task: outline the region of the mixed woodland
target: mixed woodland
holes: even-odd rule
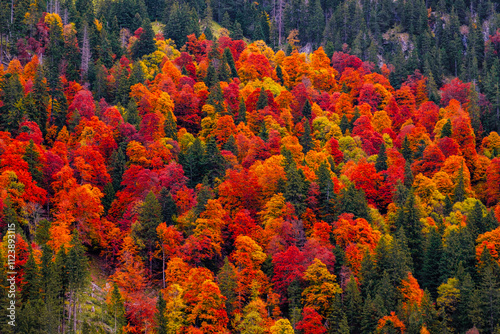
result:
[[[375,0],[371,1],[277,0],[260,2],[217,0],[164,1],[160,0],[13,0],[0,2],[0,306],[0,333],[240,333],[245,334],[500,333],[500,18],[498,1]],[[8,324],[8,229],[14,225],[16,245],[16,328]]]

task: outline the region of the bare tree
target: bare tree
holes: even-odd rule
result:
[[[89,67],[89,62],[91,57],[89,41],[88,32],[88,27],[86,23],[85,23],[83,31],[82,48],[81,47],[82,52],[81,71],[82,80],[87,75]]]

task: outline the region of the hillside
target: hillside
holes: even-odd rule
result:
[[[407,333],[500,333],[500,70],[500,41],[495,2],[362,2],[282,1],[269,3],[121,1],[15,2],[13,7],[0,5],[0,118],[0,333]],[[8,305],[15,305],[15,319],[9,318]]]

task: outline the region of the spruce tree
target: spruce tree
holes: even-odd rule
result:
[[[386,148],[384,143],[382,143],[380,147],[379,153],[375,164],[376,171],[379,172],[386,170],[387,170],[388,166],[387,165],[387,161]]]
[[[80,301],[78,297],[79,292],[83,289],[87,281],[88,269],[88,264],[84,248],[79,238],[79,234],[77,230],[74,229],[71,242],[72,246],[67,255],[65,268],[66,268],[68,275],[68,288],[70,295],[70,299],[69,299],[71,311],[70,323],[70,327],[73,326],[72,331],[77,332],[78,316],[77,309],[78,311]]]
[[[34,107],[33,114],[28,115],[31,120],[37,123],[44,137],[46,134],[46,125],[48,117],[47,109],[49,105],[49,96],[46,83],[44,79],[44,75],[43,71],[42,66],[38,66],[35,76],[33,85],[33,89],[31,93],[34,103]]]
[[[233,135],[231,134],[226,142],[223,146],[223,148],[224,150],[232,152],[235,156],[238,156],[238,148],[236,144],[236,141]]]
[[[459,171],[458,181],[456,186],[454,190],[454,196],[453,194],[454,203],[461,202],[465,200],[467,198],[466,193],[464,179],[464,170],[463,163]]]
[[[169,226],[174,224],[173,216],[177,214],[177,208],[174,200],[171,193],[167,188],[163,187],[160,192],[159,196],[158,201],[161,206],[162,220],[164,222]]]
[[[113,188],[115,192],[121,190],[122,188],[121,184],[122,180],[126,167],[126,158],[120,146],[118,149],[114,150],[110,157],[108,166],[108,170],[112,180]]]
[[[359,333],[361,329],[361,324],[363,305],[361,294],[359,290],[355,279],[352,273],[345,289],[344,296],[344,305],[346,317],[348,322],[351,333]]]
[[[157,332],[159,334],[168,334],[168,321],[165,315],[166,311],[166,302],[161,291],[160,290],[157,300],[157,304],[156,308],[157,310],[156,314]]]
[[[162,208],[155,195],[151,190],[147,195],[140,210],[137,224],[135,227],[135,233],[144,245],[146,251],[147,251],[144,257],[149,259],[150,271],[150,276],[152,273],[152,256],[154,248],[158,239],[156,229],[162,221]]]
[[[306,117],[302,121],[304,128],[304,132],[300,139],[300,143],[303,147],[303,151],[305,155],[306,154],[312,149],[313,149],[313,142],[311,134],[311,130],[310,126],[309,121]]]
[[[302,114],[305,118],[310,119],[312,115],[312,110],[311,105],[308,99],[307,98],[302,109]]]
[[[268,97],[266,92],[263,87],[261,87],[259,97],[257,101],[256,108],[256,110],[261,110],[268,106]]]
[[[283,71],[281,66],[278,64],[276,67],[276,74],[280,84],[283,85],[284,85]]]
[[[348,120],[345,114],[344,113],[341,119],[340,125],[339,125],[341,130],[344,135],[346,134],[346,130],[350,129],[350,125]]]
[[[442,250],[442,242],[441,237],[435,228],[431,228],[429,233],[427,237],[425,250],[424,255],[422,271],[422,277],[421,282],[422,288],[427,289],[433,298],[437,298],[437,289],[441,282],[440,277],[440,270]]]
[[[337,216],[343,213],[352,213],[355,217],[359,218],[363,218],[371,222],[370,212],[365,196],[364,191],[361,189],[357,190],[354,185],[355,184],[350,183],[346,188],[341,189],[341,195],[339,199]]]
[[[221,294],[226,297],[226,302],[225,300],[227,314],[231,314],[234,310],[234,306],[237,299],[236,291],[237,285],[236,272],[235,268],[229,261],[227,257],[225,257],[223,266],[221,268],[217,276],[217,281],[220,288]]]
[[[176,141],[178,140],[177,133],[177,125],[173,117],[173,116],[172,112],[167,112],[166,118],[164,124],[164,129],[165,135],[167,138],[171,138]]]
[[[27,147],[26,145],[25,152],[22,159],[28,163],[28,170],[32,177],[34,181],[36,181],[39,186],[43,186],[43,178],[42,165],[39,159],[39,154],[35,148],[34,142],[31,138]]]
[[[239,107],[238,118],[237,122],[239,123],[243,122],[245,124],[247,123],[246,116],[246,105],[242,97],[240,100]]]
[[[330,170],[326,162],[322,162],[319,167],[317,174],[318,178],[318,183],[320,194],[319,200],[320,214],[321,219],[327,222],[333,222],[335,206],[336,195],[334,191],[334,185],[331,177]]]
[[[210,88],[215,85],[219,82],[217,72],[214,66],[212,61],[210,61],[209,64],[207,71],[207,73],[204,79],[204,84],[205,82],[206,86]]]
[[[117,284],[115,281],[113,284],[113,289],[111,293],[110,303],[108,305],[108,311],[111,317],[112,317],[112,321],[113,333],[123,333],[123,328],[127,323],[125,310],[124,299],[123,299]]]
[[[235,65],[234,59],[232,53],[229,48],[225,48],[224,50],[223,57],[224,62],[228,64],[231,73],[231,77],[236,78],[234,77],[238,77],[238,74]]]
[[[264,141],[267,142],[269,138],[269,131],[267,129],[265,121],[263,121],[262,124],[261,129],[258,136]]]
[[[451,139],[452,133],[452,126],[451,121],[449,118],[445,124],[444,124],[442,129],[441,132],[441,138],[448,137],[450,137]]]
[[[206,147],[206,151],[203,157],[204,165],[204,170],[207,176],[210,183],[213,183],[216,178],[222,178],[225,174],[226,167],[226,163],[224,158],[220,152],[218,147],[214,136],[211,136],[208,140]]]

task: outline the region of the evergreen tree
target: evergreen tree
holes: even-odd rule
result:
[[[173,117],[172,112],[167,112],[166,118],[164,124],[164,129],[165,135],[167,138],[171,138],[176,141],[178,140],[177,133],[177,125]]]
[[[466,193],[464,181],[464,176],[463,163],[459,171],[458,181],[456,186],[454,190],[454,194],[453,199],[454,197],[454,203],[464,201],[466,198]]]
[[[442,129],[441,132],[441,138],[448,137],[450,137],[451,139],[452,133],[452,126],[451,121],[449,118],[445,124],[444,124]]]
[[[209,64],[207,71],[206,78],[205,76],[204,81],[207,87],[213,87],[213,86],[218,84],[219,81],[216,69],[215,68],[212,61],[210,61]]]
[[[363,305],[361,294],[359,290],[355,279],[352,273],[345,289],[344,298],[344,305],[346,317],[348,322],[351,333],[359,333],[361,329],[361,324]]]
[[[343,213],[352,213],[355,217],[359,218],[363,218],[371,222],[371,218],[369,212],[369,208],[365,196],[364,191],[361,189],[357,190],[354,185],[355,184],[350,183],[346,188],[341,189],[341,194],[338,205],[339,209],[337,213],[339,215]]]
[[[437,298],[437,289],[441,282],[440,277],[440,270],[442,250],[442,242],[441,237],[438,233],[435,228],[432,228],[427,238],[423,262],[422,273],[422,277],[421,282],[422,288],[427,289],[433,298]]]
[[[139,39],[132,48],[132,54],[135,59],[140,58],[145,55],[147,55],[155,51],[156,51],[156,46],[154,38],[154,32],[149,18],[145,18],[142,24],[143,31]]]
[[[242,121],[245,125],[246,123],[246,105],[242,97],[240,100],[239,106],[238,121],[236,122],[241,123]]]
[[[256,110],[261,110],[268,106],[268,97],[266,92],[263,87],[261,87],[259,97],[256,106]]]
[[[220,152],[218,147],[214,136],[211,136],[208,140],[206,147],[206,151],[203,158],[204,162],[204,170],[208,178],[209,182],[213,183],[216,178],[222,178],[225,174],[226,167],[226,163],[224,158]]]
[[[163,187],[160,192],[159,196],[158,201],[161,206],[161,211],[162,221],[168,225],[166,226],[174,225],[174,221],[173,216],[177,214],[177,208],[174,200],[171,193],[167,188]]]
[[[283,85],[284,85],[283,71],[281,66],[278,64],[276,67],[276,74],[280,84]]]
[[[188,179],[188,186],[193,188],[202,181],[205,170],[203,158],[204,154],[204,149],[201,140],[197,137],[194,142],[190,145],[186,151],[186,153],[179,156],[179,160],[182,165]]]
[[[33,113],[28,115],[31,120],[37,123],[44,137],[46,134],[46,125],[48,117],[47,109],[49,105],[49,96],[46,83],[44,80],[44,75],[42,67],[38,65],[34,80],[33,87],[31,94],[34,104]]]
[[[414,181],[413,174],[411,168],[411,162],[407,160],[406,159],[405,167],[404,182],[404,186],[409,189],[412,188],[413,182]]]
[[[396,220],[396,228],[403,228],[408,239],[408,244],[416,271],[415,276],[420,279],[420,271],[422,268],[422,255],[423,245],[422,224],[420,220],[420,214],[416,207],[415,196],[413,190],[410,190],[404,206],[399,211]]]
[[[113,183],[109,182],[104,186],[103,192],[104,196],[101,201],[102,204],[104,209],[104,215],[107,215],[108,212],[111,207],[113,200],[114,202],[115,196],[115,191],[113,185]]]
[[[388,166],[387,165],[387,161],[386,148],[384,143],[382,143],[380,147],[379,153],[376,160],[375,167],[378,173],[382,171],[387,170]]]
[[[87,281],[88,269],[87,259],[85,255],[85,251],[79,237],[78,231],[74,230],[71,242],[72,246],[67,255],[66,260],[65,268],[68,274],[68,288],[70,295],[70,310],[72,308],[69,325],[73,327],[72,331],[77,332],[79,302],[81,302],[78,298],[78,294],[84,287]]]
[[[236,144],[236,141],[233,135],[231,134],[226,142],[223,146],[223,148],[224,150],[232,152],[237,158],[238,155],[238,148]]]
[[[299,215],[302,214],[306,207],[305,201],[308,188],[308,185],[303,172],[302,169],[298,169],[295,162],[291,156],[291,152],[287,149],[283,149],[282,153],[285,157],[285,171],[287,180],[286,183],[284,195],[286,201],[291,203],[295,207],[296,211]]]
[[[211,85],[210,93],[206,102],[206,104],[209,104],[215,107],[215,112],[219,114],[219,115],[223,115],[225,111],[224,97],[220,86],[220,82],[216,82],[212,87]]]
[[[326,162],[322,162],[319,167],[317,174],[318,178],[318,183],[320,194],[319,203],[321,219],[327,222],[333,222],[333,217],[335,209],[335,205],[336,195],[334,191],[334,185],[331,177],[330,170],[327,165]]]
[[[300,144],[302,145],[304,154],[308,154],[306,153],[313,149],[313,140],[311,134],[311,130],[309,120],[305,117],[302,121],[302,123],[304,127],[304,132],[300,139]]]
[[[229,67],[231,73],[231,77],[236,78],[234,77],[238,77],[238,74],[235,65],[234,59],[232,53],[229,48],[225,48],[224,51],[223,56],[223,60]]]
[[[336,294],[333,302],[327,319],[329,324],[328,329],[328,334],[349,334],[350,332],[347,317],[343,309],[342,303],[341,299],[340,294]]]
[[[410,147],[410,144],[408,139],[406,135],[405,137],[402,145],[402,149],[401,152],[405,160],[410,162],[411,164],[412,160],[412,157],[413,153]]]
[[[237,285],[236,272],[234,267],[229,261],[227,257],[225,257],[223,266],[221,268],[217,276],[217,281],[220,288],[221,294],[226,297],[226,312],[231,315],[234,310],[234,306],[237,299],[236,291]]]
[[[114,191],[118,191],[122,189],[121,183],[126,167],[126,158],[120,146],[118,149],[114,150],[110,157],[108,167],[108,171],[111,177]]]
[[[23,116],[22,100],[24,95],[23,92],[24,90],[17,73],[5,75],[0,85],[3,92],[3,106],[0,107],[1,113],[1,130],[10,132],[13,134],[17,134],[18,128]]]
[[[341,119],[340,125],[339,125],[341,130],[344,135],[346,134],[346,130],[350,129],[350,125],[348,120],[345,114],[344,113]]]
[[[113,282],[113,289],[111,293],[111,297],[110,302],[108,305],[108,311],[112,318],[113,333],[123,333],[123,327],[127,324],[124,301],[118,287],[117,282]]]
[[[308,99],[307,98],[302,109],[302,113],[305,118],[310,119],[312,115],[312,110],[311,105]]]
[[[152,255],[158,239],[156,228],[162,223],[162,208],[155,195],[151,190],[147,195],[140,210],[137,225],[134,226],[135,234],[140,240],[144,246],[144,247],[147,252],[145,258],[149,258],[150,270],[150,276],[152,273]]]
[[[262,124],[261,129],[259,133],[259,137],[264,141],[267,142],[269,138],[269,131],[267,129],[265,121],[263,121]]]
[[[25,154],[23,156],[23,160],[28,163],[28,169],[34,181],[36,181],[39,186],[43,185],[43,178],[42,165],[39,159],[39,153],[35,150],[34,140],[30,139],[29,143],[25,150]]]

